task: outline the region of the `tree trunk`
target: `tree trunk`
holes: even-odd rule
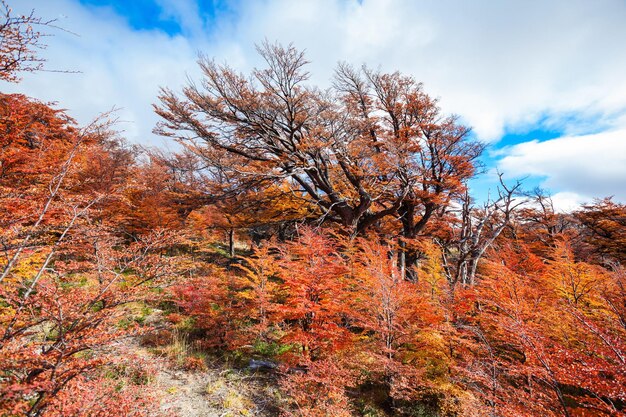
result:
[[[235,250],[234,243],[235,245],[234,236],[234,229],[232,228],[230,229],[229,230],[229,255],[231,258],[235,256]]]
[[[479,258],[472,258],[470,262],[469,272],[468,273],[467,280],[467,284],[471,286],[475,285],[475,279]]]
[[[398,246],[399,246],[398,253],[398,268],[400,272],[400,275],[402,280],[406,279],[406,261],[405,242],[401,239],[399,239]]]
[[[410,248],[405,250],[406,266],[406,280],[413,282],[417,282],[419,278],[417,269],[419,257],[420,253],[416,249]]]

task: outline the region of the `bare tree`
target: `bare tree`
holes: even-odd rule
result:
[[[518,181],[512,186],[507,186],[499,173],[500,186],[498,190],[498,197],[494,200],[489,199],[479,208],[473,206],[472,201],[466,190],[460,211],[460,224],[456,241],[443,247],[444,267],[449,280],[452,284],[473,285],[476,279],[477,267],[486,250],[490,247],[505,228],[509,224],[516,209],[527,201],[523,198],[516,199],[522,182]]]
[[[41,42],[41,38],[46,35],[37,28],[49,27],[53,26],[55,20],[45,20],[35,15],[34,10],[26,15],[15,15],[5,0],[0,0],[0,80],[16,82],[20,81],[16,73],[42,70],[45,60],[37,54],[38,50],[44,49],[46,45]]]

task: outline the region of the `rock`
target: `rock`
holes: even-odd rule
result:
[[[267,371],[274,370],[279,366],[275,362],[264,360],[250,359],[248,367],[249,370],[255,370]]]

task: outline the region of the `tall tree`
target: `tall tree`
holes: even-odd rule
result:
[[[465,180],[474,174],[474,162],[482,150],[482,145],[469,139],[469,129],[459,124],[456,118],[443,116],[435,101],[422,91],[422,86],[410,77],[395,73],[389,74],[365,69],[358,71],[346,65],[338,66],[333,87],[325,91],[307,84],[306,60],[303,53],[290,46],[286,48],[266,43],[257,49],[267,64],[265,69],[254,70],[249,78],[239,74],[229,67],[204,58],[199,61],[205,77],[200,85],[188,84],[180,97],[170,90],[163,89],[156,110],[163,119],[156,131],[177,140],[204,160],[207,166],[225,176],[240,190],[266,188],[276,184],[289,187],[315,209],[319,218],[338,222],[350,233],[362,233],[387,218],[401,218],[397,230],[406,237],[414,237],[423,229],[437,207],[448,204],[453,196],[463,193]]]

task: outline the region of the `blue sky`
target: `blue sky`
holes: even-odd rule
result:
[[[80,4],[87,7],[104,8],[108,8],[126,19],[130,27],[135,30],[160,30],[172,36],[181,35],[185,34],[184,27],[176,16],[169,11],[165,3],[153,0],[80,0]],[[229,18],[231,14],[236,12],[234,6],[237,2],[225,0],[220,1],[216,0],[198,0],[197,5],[198,15],[207,23],[214,22],[218,19],[223,18]]]
[[[626,202],[626,24],[626,3],[622,0],[514,0],[439,0],[235,0],[12,0],[12,5],[18,12],[32,9],[45,18],[58,18],[58,24],[68,30],[48,38],[48,68],[78,70],[78,74],[41,73],[25,75],[20,85],[0,84],[2,91],[22,92],[46,101],[55,101],[83,123],[111,108],[119,108],[120,127],[131,142],[170,148],[170,144],[150,133],[157,119],[152,110],[160,85],[178,89],[189,79],[201,78],[195,61],[200,51],[245,72],[260,64],[253,45],[266,39],[294,45],[307,51],[313,83],[328,85],[335,65],[340,60],[408,73],[424,83],[425,91],[438,98],[445,112],[458,114],[479,139],[491,144],[483,160],[489,171],[471,184],[477,196],[484,196],[494,184],[496,168],[509,179],[525,178],[525,188],[542,187],[553,191],[556,205],[566,210],[576,204],[609,195]]]
[[[130,27],[134,30],[149,30],[156,29],[161,30],[171,35],[176,35],[182,33],[182,29],[178,21],[171,16],[167,16],[163,11],[162,7],[154,1],[150,0],[138,0],[130,1],[118,0],[114,1],[102,0],[84,0],[79,3],[88,7],[108,7],[126,19]]]

